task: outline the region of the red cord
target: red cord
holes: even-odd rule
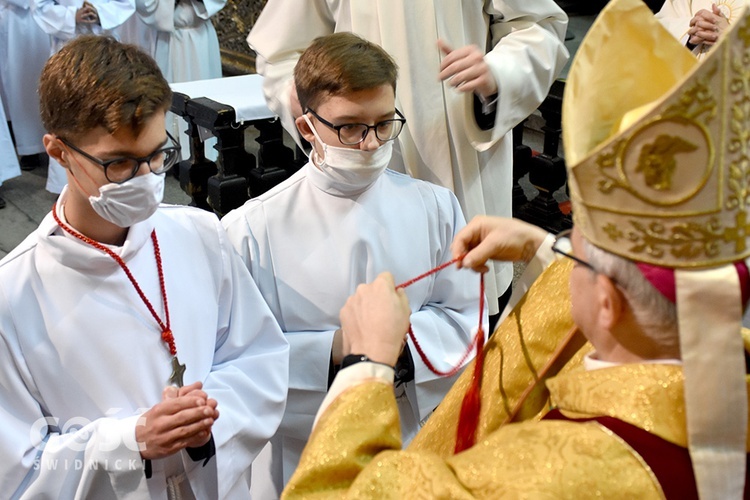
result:
[[[442,371],[436,368],[428,358],[422,348],[414,333],[411,324],[409,327],[408,334],[412,341],[417,352],[427,368],[433,373],[440,376],[447,377],[454,375],[459,371],[474,348],[479,342],[481,336],[483,344],[484,336],[482,322],[484,302],[484,278],[483,273],[480,277],[479,316],[477,332],[474,338],[465,351],[456,366],[447,371]],[[397,289],[407,287],[422,279],[434,274],[447,267],[463,259],[463,255],[438,266],[416,277],[396,286]]]
[[[59,218],[56,212],[56,206],[53,204],[52,211],[53,217],[57,224],[64,230],[71,235],[89,245],[94,247],[108,255],[119,264],[123,270],[143,302],[161,329],[161,338],[168,346],[171,355],[176,357],[177,351],[170,325],[170,318],[168,306],[162,262],[158,240],[154,229],[151,233],[161,292],[165,314],[165,322],[161,320],[150,302],[142,290],[126,264],[121,257],[105,246],[98,242],[74,230],[62,222]]]
[[[463,399],[458,422],[454,453],[459,453],[473,446],[475,442],[481,407],[481,389],[482,373],[484,362],[484,334],[482,322],[484,302],[484,275],[480,275],[479,315],[478,328],[475,336],[460,359],[457,365],[445,372],[435,368],[422,349],[410,324],[408,333],[420,357],[429,370],[433,373],[445,377],[454,375],[459,371],[474,347],[476,347],[474,370],[470,385]],[[461,256],[397,286],[396,288],[404,288],[461,260],[465,256]]]

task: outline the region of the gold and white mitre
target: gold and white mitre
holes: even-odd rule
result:
[[[667,32],[640,0],[612,0],[599,16],[585,38],[570,69],[563,102],[563,135],[575,225],[591,244],[634,261],[675,269],[676,299],[685,384],[689,445],[701,498],[741,498],[744,484],[748,414],[743,343],[740,334],[742,309],[739,279],[733,263],[750,257],[750,29],[750,10],[744,9],[705,58],[699,61]]]

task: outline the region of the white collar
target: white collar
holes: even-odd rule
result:
[[[596,358],[596,352],[588,353],[584,358],[584,366],[585,370],[589,371],[598,369],[614,367],[624,365],[624,363],[605,361]],[[639,362],[638,364],[662,364],[682,366],[682,361],[678,359],[656,359],[652,360],[644,360]]]

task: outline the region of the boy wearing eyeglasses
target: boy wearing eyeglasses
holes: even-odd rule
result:
[[[195,208],[161,205],[165,174],[178,156],[173,139],[165,132],[165,116],[172,94],[154,61],[139,50],[106,37],[82,36],[71,42],[47,62],[40,83],[41,116],[48,133],[42,138],[47,152],[64,166],[69,183],[38,229],[0,262],[0,458],[5,468],[0,478],[0,491],[13,498],[246,498],[249,465],[276,429],[283,411],[288,374],[288,345],[245,267],[232,249],[217,218]]]
[[[348,32],[318,38],[303,54],[295,70],[295,83],[305,113],[295,121],[302,136],[312,144],[309,162],[288,180],[227,215],[222,221],[289,341],[291,346],[289,400],[282,424],[271,445],[275,491],[266,494],[275,495],[294,470],[310,432],[316,412],[338,367],[353,361],[344,359],[338,311],[359,284],[370,281],[381,272],[389,269],[401,283],[452,259],[449,246],[455,232],[465,224],[457,199],[449,190],[388,170],[393,142],[407,122],[395,106],[396,64],[382,48]],[[479,277],[450,267],[405,289],[412,305],[411,325],[418,344],[437,369],[445,372],[456,366],[469,346],[479,320],[480,288]],[[395,389],[402,417],[401,430],[407,442],[440,401],[457,376],[442,377],[430,372],[410,338],[402,351],[396,371]],[[261,476],[256,462],[253,478]]]

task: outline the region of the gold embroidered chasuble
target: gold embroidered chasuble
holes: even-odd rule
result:
[[[574,328],[570,312],[569,275],[573,265],[566,259],[553,262],[536,280],[509,316],[499,325],[485,346],[485,363],[481,391],[482,402],[477,430],[477,441],[509,421],[514,414],[513,421],[541,418],[548,408],[548,394],[543,380],[546,375],[565,372],[576,366],[580,366],[584,354],[592,349],[587,343],[582,347],[583,338],[569,342],[566,350],[563,344]],[[456,382],[430,418],[411,443],[409,449],[415,451],[432,451],[442,457],[452,456],[455,445],[458,417],[464,395],[469,387],[473,372],[473,362]],[[550,358],[559,353],[558,363],[550,363]]]
[[[395,400],[389,385],[374,381],[354,386],[343,393],[323,414],[303,455],[300,465],[284,493],[285,498],[585,498],[664,498],[661,489],[653,474],[638,455],[620,438],[596,422],[578,423],[566,421],[528,421],[506,425],[482,437],[474,447],[453,457],[441,457],[430,451],[401,451]],[[567,416],[575,418],[610,415],[679,445],[686,446],[683,379],[680,366],[652,364],[618,366],[591,371],[576,369],[548,381],[553,403]]]
[[[282,496],[288,498],[578,498],[600,496],[606,498],[664,498],[657,480],[643,460],[620,438],[596,422],[539,421],[552,404],[572,419],[611,415],[681,446],[686,446],[685,416],[681,367],[655,364],[627,365],[585,372],[581,360],[591,347],[570,336],[573,326],[569,311],[568,276],[572,267],[566,260],[553,263],[534,284],[508,318],[497,329],[486,346],[486,357],[482,387],[482,407],[475,447],[453,456],[458,412],[472,368],[466,370],[407,450],[402,452],[398,416],[392,387],[380,381],[370,381],[348,388],[322,413],[295,473]]]

